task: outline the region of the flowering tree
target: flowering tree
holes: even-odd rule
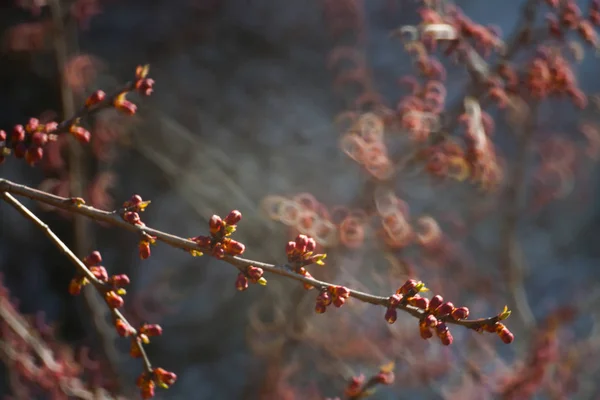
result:
[[[29,199],[65,217],[74,217],[75,229],[83,232],[82,218],[136,235],[139,259],[148,260],[156,244],[168,245],[193,257],[213,258],[236,268],[235,289],[240,292],[262,285],[290,303],[274,305],[274,321],[265,322],[259,309],[252,308],[248,345],[267,361],[259,395],[277,398],[324,398],[336,389],[343,398],[356,399],[373,395],[380,384],[401,390],[457,375],[451,368],[460,360],[459,384],[446,384],[438,390],[446,398],[530,398],[539,393],[565,397],[576,391],[576,372],[585,367],[583,355],[598,346],[586,337],[569,347],[559,341],[585,307],[558,305],[541,318],[532,312],[525,289],[523,251],[517,236],[527,184],[533,187],[526,206],[530,214],[572,194],[597,156],[598,133],[593,118],[594,105],[578,84],[572,64],[582,60],[588,48],[599,49],[595,29],[600,23],[600,2],[591,0],[584,10],[572,1],[526,0],[517,30],[507,37],[496,27],[475,23],[460,7],[443,0],[419,1],[415,12],[418,22],[394,29],[387,40],[402,45],[415,70],[398,80],[401,96],[393,105],[379,89],[368,55],[367,5],[358,0],[323,0],[321,9],[333,44],[326,66],[334,73],[333,90],[346,105],[334,120],[340,133],[337,147],[352,163],[346,166],[365,177],[360,198],[351,204],[330,204],[307,192],[264,194],[260,207],[264,215],[286,227],[290,238],[277,245],[283,256],[271,263],[248,258],[241,211],[209,216],[206,231],[192,237],[148,226],[141,217],[153,213],[153,204],[134,192],[115,209],[106,190],[113,182],[111,173],[100,173],[87,191],[82,190],[82,148],[90,148],[98,162],[109,160],[114,127],[99,117],[112,109],[129,118],[139,113],[132,96],[150,97],[155,84],[148,65],[138,65],[132,79],[109,94],[88,88],[99,63],[90,56],[67,57],[66,37],[57,37],[54,48],[61,69],[64,118],[39,117],[0,131],[1,168],[20,161],[58,173],[59,178],[48,178],[37,188],[0,177],[0,192],[5,204],[43,232],[75,268],[68,290],[71,295],[98,292],[115,334],[128,340],[130,357],[142,360],[136,384],[143,399],[155,397],[157,387],[167,389],[177,382],[177,373],[154,365],[145,346],[160,340],[164,330],[155,322],[127,319],[127,286],[133,282],[128,274],[109,272],[100,250],[72,250],[22,199]],[[42,321],[32,322],[20,315],[5,290],[2,295],[3,360],[14,369],[10,384],[16,398],[29,398],[39,392],[58,398],[108,396],[101,378],[107,368],[90,360],[85,351],[77,358],[67,345],[57,342]],[[479,252],[460,243],[477,236],[476,225],[500,210],[502,217],[497,227],[501,247],[497,269],[492,276],[477,270]],[[539,122],[547,107],[553,107],[564,101],[593,115],[580,126],[581,140],[545,132]],[[513,303],[518,318],[512,329],[530,343],[511,366],[502,360],[500,344],[511,344],[516,338],[504,322],[512,313],[507,306],[485,313],[497,304]],[[420,209],[412,194],[425,186],[452,198],[448,208]],[[84,25],[98,10],[98,2],[75,1],[68,14]],[[451,80],[467,70],[467,89],[451,95]],[[24,33],[10,31],[11,51],[33,51],[20,40]],[[51,8],[54,28],[65,25],[58,0]],[[271,284],[277,278],[293,282],[300,291]],[[542,7],[549,14],[543,23],[535,18]],[[46,3],[23,4],[38,13]],[[387,2],[388,12],[409,2]],[[316,374],[295,374],[310,369],[310,363],[318,365]],[[373,370],[369,377],[355,372],[356,367]],[[64,161],[60,147],[69,148],[69,163]],[[504,134],[506,129],[516,133],[512,144]],[[306,298],[314,315],[304,316]],[[457,204],[456,189],[468,194]],[[448,346],[452,345],[469,349],[451,353]],[[82,96],[82,107],[76,109],[74,96]],[[38,22],[34,30],[43,30],[46,22]],[[493,364],[492,374],[481,372]],[[442,195],[436,203],[447,206]]]

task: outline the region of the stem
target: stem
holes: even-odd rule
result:
[[[93,285],[100,294],[106,291],[106,287],[104,283],[97,279],[91,271],[87,267],[53,231],[31,211],[10,194],[6,192],[1,192],[2,199],[14,208],[27,219],[33,222],[37,227],[41,229],[44,233],[62,253],[66,255],[69,259],[86,277]],[[140,351],[144,364],[146,372],[152,373],[153,369],[150,361],[141,342],[136,340],[137,332],[118,309],[111,309],[113,316],[122,320],[134,329],[132,337]]]
[[[0,179],[0,191],[9,192],[71,212],[85,216],[98,222],[103,222],[135,233],[139,235],[152,235],[156,240],[186,251],[206,252],[210,249],[201,247],[191,240],[145,226],[131,224],[121,219],[118,213],[100,210],[86,205],[77,205],[74,199],[57,196],[27,186],[14,183],[4,179]],[[226,255],[222,260],[238,268],[245,268],[252,266],[261,268],[267,272],[310,285],[318,289],[326,288],[335,284],[300,275],[288,269],[286,265],[276,265],[234,256]],[[489,318],[466,320],[455,320],[451,318],[442,318],[443,322],[463,326],[470,329],[477,329],[484,325],[493,324],[499,321],[499,315]],[[389,298],[353,290],[349,288],[351,297],[366,303],[388,307]],[[419,308],[406,304],[401,304],[396,307],[418,318],[424,317],[427,313]]]

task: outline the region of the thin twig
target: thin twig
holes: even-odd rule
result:
[[[10,192],[67,211],[85,216],[98,222],[103,222],[136,233],[141,236],[151,235],[159,241],[188,252],[206,252],[211,250],[200,246],[193,241],[143,225],[130,224],[113,212],[100,210],[90,206],[79,204],[75,199],[62,197],[51,194],[23,185],[14,183],[5,179],[0,179],[0,192]],[[286,265],[276,265],[229,255],[225,255],[222,260],[238,268],[246,268],[250,266],[261,268],[265,271],[310,285],[318,289],[325,289],[336,285],[332,283],[317,280],[294,272]],[[499,315],[489,318],[466,320],[455,320],[449,317],[444,317],[440,319],[447,323],[463,326],[470,329],[479,330],[485,325],[494,324],[500,320]],[[365,303],[389,307],[389,297],[378,296],[350,289],[350,296]],[[427,315],[423,310],[405,303],[401,303],[396,307],[417,318],[421,318]]]
[[[62,253],[66,255],[69,259],[77,268],[93,285],[98,292],[103,293],[106,289],[104,282],[100,281],[96,277],[87,267],[54,232],[41,220],[31,211],[10,194],[2,190],[2,199],[14,208],[27,219],[33,222],[37,227],[41,229],[44,233],[55,245]],[[113,317],[120,319],[124,322],[129,325],[132,330],[132,339],[136,344],[140,351],[145,368],[147,372],[152,373],[152,366],[141,341],[136,340],[137,331],[118,310],[112,309]]]

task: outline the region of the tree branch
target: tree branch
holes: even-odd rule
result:
[[[131,224],[122,219],[117,211],[106,211],[82,204],[80,199],[61,197],[3,179],[0,179],[0,192],[8,192],[34,200],[67,211],[85,216],[95,221],[104,223],[139,234],[142,238],[149,235],[164,243],[187,252],[206,252],[211,250],[200,246],[194,241],[142,225]],[[276,265],[229,255],[225,255],[222,260],[238,268],[246,268],[253,266],[262,269],[267,272],[300,282],[314,287],[323,290],[336,284],[322,281],[293,272],[288,265]],[[458,325],[475,330],[480,330],[485,326],[493,325],[501,320],[500,315],[488,318],[456,320],[449,317],[443,317],[439,319],[450,324]],[[389,297],[378,296],[350,289],[349,296],[363,302],[386,307],[389,307]],[[427,312],[416,307],[405,303],[401,303],[396,307],[419,319],[427,316]],[[76,258],[78,267],[85,266]]]

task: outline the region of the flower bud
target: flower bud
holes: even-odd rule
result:
[[[440,335],[439,336],[439,337],[443,345],[448,346],[452,344],[453,342],[453,338],[452,334],[448,331],[447,331]]]
[[[37,146],[43,146],[47,143],[48,139],[48,135],[46,133],[37,131],[39,132],[34,132],[31,138],[33,144]]]
[[[117,319],[115,323],[115,327],[118,334],[122,337],[126,337],[131,336],[134,332],[133,328],[129,326],[126,322],[121,319]]]
[[[88,255],[88,256],[84,258],[83,263],[87,266],[99,265],[102,261],[101,253],[98,251],[93,251],[93,252]]]
[[[108,279],[108,275],[106,269],[102,266],[93,266],[89,268],[93,275],[99,280],[105,283]]]
[[[106,98],[106,93],[101,90],[97,90],[88,97],[85,103],[86,108],[89,108],[101,102]]]
[[[432,311],[434,311],[440,306],[443,304],[443,297],[439,295],[435,295],[429,302],[429,306],[428,309]]]
[[[135,87],[137,91],[141,94],[146,96],[150,96],[153,91],[154,80],[150,78],[146,78],[144,79],[140,79],[135,83]]]
[[[113,291],[110,291],[105,294],[105,300],[109,307],[113,309],[120,308],[124,303],[124,301],[122,297],[117,294]]]
[[[435,327],[438,325],[438,321],[436,317],[433,315],[430,314],[425,317],[424,322],[428,327]]]
[[[234,240],[230,240],[227,244],[227,249],[228,253],[235,256],[240,255],[245,251],[245,245],[239,242]]]
[[[160,325],[154,324],[145,324],[140,327],[139,332],[140,334],[144,334],[151,337],[156,336],[160,336],[162,333],[162,329]]]
[[[69,133],[79,141],[79,142],[84,143],[89,143],[91,139],[91,133],[83,127],[79,126],[72,125],[69,130]]]
[[[499,323],[497,324],[496,325],[496,332],[497,334],[505,344],[509,344],[513,342],[514,340],[514,335],[503,324]]]
[[[442,335],[449,331],[448,327],[447,327],[446,323],[442,322],[440,322],[435,326],[436,332],[438,335]]]
[[[221,218],[217,215],[213,215],[210,219],[209,222],[209,226],[210,232],[213,236],[220,232],[221,228],[222,228],[223,222]]]
[[[346,300],[346,298],[344,297],[335,297],[332,303],[337,308],[339,308],[345,304]]]
[[[40,126],[39,119],[35,118],[30,118],[25,128],[26,132],[31,133],[35,132],[38,128]]]
[[[140,217],[138,213],[133,211],[128,211],[124,213],[123,218],[126,221],[131,224],[135,225],[139,225],[141,221]]]
[[[13,144],[15,144],[19,142],[23,142],[25,140],[26,134],[24,127],[20,124],[14,126],[11,136],[11,141],[12,139]]]
[[[318,303],[315,306],[315,312],[319,314],[321,314],[325,313],[327,309],[325,305]]]
[[[110,279],[110,283],[115,287],[119,288],[124,286],[129,285],[130,281],[129,277],[125,274],[120,274],[118,275],[113,275]]]
[[[45,133],[51,133],[57,130],[58,128],[58,123],[54,121],[50,121],[52,122],[49,122],[44,125],[44,129]]]
[[[397,310],[394,308],[388,308],[386,311],[384,319],[390,324],[393,324],[397,319]]]
[[[306,247],[306,251],[308,252],[312,252],[315,250],[316,246],[316,241],[312,238],[309,237],[307,241]]]
[[[253,266],[249,266],[247,269],[247,273],[248,277],[254,281],[256,281],[260,279],[263,275],[264,271],[260,268],[258,268]]]
[[[177,378],[177,375],[172,372],[167,371],[161,368],[155,368],[154,370],[154,374],[155,378],[159,384],[164,384],[168,386],[170,386],[174,384]]]
[[[417,295],[409,299],[409,304],[410,304],[420,309],[425,310],[427,309],[429,304],[429,300],[426,298]]]
[[[137,110],[137,106],[133,103],[129,101],[125,98],[126,94],[127,93],[123,93],[118,96],[114,99],[113,105],[116,109],[128,115],[133,115],[135,114]]]
[[[450,302],[446,302],[440,306],[435,310],[436,315],[440,317],[446,316],[451,313],[454,309],[454,305]]]
[[[296,245],[296,249],[301,253],[305,253],[307,250],[308,241],[308,237],[305,235],[300,234],[296,237],[295,241]]]
[[[395,378],[395,374],[391,371],[387,372],[380,371],[373,379],[378,383],[384,385],[389,385],[393,383]]]
[[[286,253],[288,256],[293,254],[296,249],[296,243],[292,241],[291,241],[287,243],[286,248]]]
[[[228,225],[235,225],[241,220],[242,216],[241,212],[237,210],[233,210],[225,217],[224,222]]]
[[[225,255],[225,251],[223,247],[222,247],[219,242],[212,250],[212,254],[215,258],[219,259],[223,259]]]
[[[26,162],[30,165],[33,166],[42,160],[44,152],[42,147],[35,146],[37,147],[32,147],[26,150],[25,157]]]
[[[339,297],[348,298],[350,294],[350,290],[347,288],[343,286],[336,286],[335,289],[335,295],[337,295]]]
[[[452,318],[456,320],[467,319],[469,315],[469,309],[466,307],[458,307],[453,310],[451,314]]]
[[[325,306],[329,306],[332,302],[332,297],[329,292],[325,291],[322,291],[317,297],[317,303]]]
[[[238,291],[243,291],[247,289],[248,287],[248,280],[246,276],[242,273],[239,273],[235,282],[235,286]]]
[[[420,332],[420,336],[424,339],[429,339],[434,335],[426,324],[420,323],[419,328]]]
[[[418,281],[414,280],[415,279],[410,279],[405,282],[397,291],[397,293],[405,295],[410,293],[411,291],[417,287]]]
[[[150,244],[151,243],[145,240],[141,240],[139,244],[139,255],[142,260],[149,258],[151,254]]]

